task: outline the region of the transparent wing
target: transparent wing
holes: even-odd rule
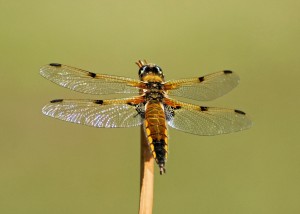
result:
[[[52,100],[50,103],[43,107],[42,111],[45,115],[53,117],[61,120],[95,127],[108,128],[127,127],[140,126],[142,119],[137,109],[139,104],[133,104],[132,99],[101,100],[60,100]]]
[[[168,93],[170,95],[189,98],[194,100],[205,101],[212,100],[224,95],[230,91],[238,85],[239,79],[238,75],[231,71],[227,70],[215,73],[200,77],[185,79],[175,80],[171,81],[167,81],[164,86],[166,90],[169,90]]]
[[[98,74],[69,66],[56,63],[51,63],[40,68],[40,74],[44,77],[48,79],[57,84],[75,91],[92,94],[100,94],[123,93],[138,93],[138,88],[142,83],[138,80],[122,77],[108,75],[104,75]]]
[[[252,123],[251,121],[245,113],[239,110],[221,108],[211,107],[198,106],[181,102],[173,101],[173,106],[166,105],[165,111],[167,115],[168,123],[170,126],[176,129],[193,134],[200,135],[216,135],[223,134],[240,131],[251,127]]]

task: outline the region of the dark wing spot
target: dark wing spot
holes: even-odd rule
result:
[[[63,65],[59,63],[51,63],[48,65],[56,67],[61,67]]]
[[[63,99],[57,99],[50,101],[50,103],[58,103],[63,101]]]
[[[96,73],[90,72],[88,72],[88,76],[93,77],[91,78],[95,78],[96,77]]]
[[[181,106],[177,105],[179,106],[176,106],[172,109],[181,109]]]
[[[247,114],[245,112],[238,110],[234,110],[236,113],[244,115]]]
[[[103,104],[103,100],[95,100],[94,102],[95,104],[99,104],[102,105]]]
[[[224,74],[229,74],[234,73],[232,71],[228,70],[224,70],[224,72],[223,70]]]
[[[200,82],[204,81],[204,76],[200,77],[199,76],[199,80]]]
[[[202,106],[200,106],[201,111],[207,111],[208,109],[208,107]]]

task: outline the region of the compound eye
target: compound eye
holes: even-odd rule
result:
[[[143,75],[143,74],[145,71],[146,66],[142,66],[139,70],[139,74],[138,72],[139,76]]]
[[[157,69],[158,74],[163,75],[162,69],[158,66],[156,66],[156,71]]]

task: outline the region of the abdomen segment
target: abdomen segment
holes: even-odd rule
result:
[[[145,118],[144,125],[146,137],[147,137],[149,146],[152,153],[156,161],[160,168],[160,174],[163,174],[165,171],[165,163],[167,158],[168,148],[168,138],[166,120],[164,111],[163,106],[160,102],[155,102],[151,101],[146,104],[145,113]]]

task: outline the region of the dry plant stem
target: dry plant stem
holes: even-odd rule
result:
[[[139,214],[152,214],[153,200],[154,178],[154,159],[152,155],[149,150],[149,148],[146,137],[145,136],[143,127],[141,125],[141,152],[140,173],[140,201]]]

